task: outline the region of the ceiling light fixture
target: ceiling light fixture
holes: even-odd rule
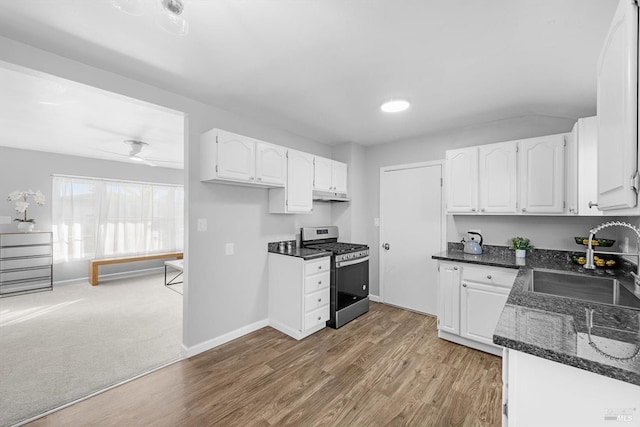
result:
[[[121,11],[134,16],[139,16],[143,15],[144,11],[144,3],[140,0],[111,0],[111,4],[116,8]]]
[[[381,105],[380,109],[384,112],[388,113],[392,113],[401,112],[407,110],[410,106],[410,101],[403,99],[394,99],[386,102]]]
[[[182,0],[160,0],[160,4],[162,8],[157,14],[156,21],[159,26],[166,31],[172,34],[181,36],[187,34],[189,28],[188,23],[182,15],[184,11],[184,4]]]

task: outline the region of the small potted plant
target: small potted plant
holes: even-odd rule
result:
[[[530,242],[529,238],[519,237],[515,237],[511,239],[511,244],[510,249],[515,250],[517,258],[526,258],[526,252],[534,249],[534,246]]]
[[[35,192],[31,190],[23,191],[17,190],[9,194],[7,201],[11,202],[15,202],[14,210],[22,216],[14,219],[14,221],[18,222],[18,229],[23,232],[28,232],[32,231],[35,225],[35,219],[31,218],[28,218],[27,209],[29,206],[28,198],[32,197],[35,203],[40,206],[44,206],[45,202],[45,196],[39,191]]]

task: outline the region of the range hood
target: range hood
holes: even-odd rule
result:
[[[351,201],[347,194],[330,192],[325,191],[313,190],[313,197],[312,195],[314,201],[337,202],[347,202]]]

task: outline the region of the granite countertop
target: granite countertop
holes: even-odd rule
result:
[[[291,252],[287,250],[285,245],[285,250],[281,251],[277,248],[280,242],[268,242],[268,252],[287,256],[291,256],[301,258],[306,260],[324,257],[333,255],[330,252],[313,249],[297,247],[295,240],[291,240],[292,246]]]
[[[484,247],[484,255],[464,255],[459,244],[450,244],[447,251],[433,256],[432,259],[520,269],[494,333],[493,342],[499,345],[640,386],[640,309],[636,309],[530,292],[533,269],[546,269],[566,271],[592,276],[614,277],[633,292],[633,281],[629,273],[634,266],[624,261],[618,269],[586,270],[570,260],[569,251],[535,250],[524,260],[516,259],[513,252],[504,247]],[[591,330],[591,340],[596,347],[590,344],[586,310],[593,310],[593,326]]]

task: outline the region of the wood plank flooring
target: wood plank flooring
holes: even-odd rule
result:
[[[281,426],[499,426],[501,422],[501,358],[454,344],[437,338],[435,318],[372,302],[370,312],[337,330],[327,328],[301,341],[297,341],[268,327],[84,401],[29,424],[33,426]]]

